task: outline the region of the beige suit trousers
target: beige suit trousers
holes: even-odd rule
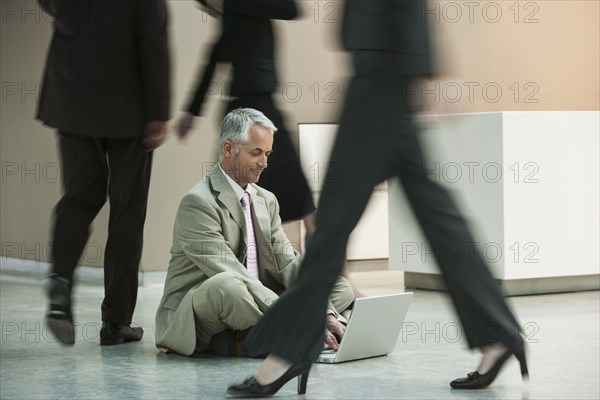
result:
[[[206,280],[194,293],[192,299],[196,328],[196,351],[205,351],[209,349],[209,344],[213,336],[225,330],[244,330],[253,327],[263,314],[246,285],[235,273],[222,272]],[[352,289],[348,281],[340,276],[330,296],[336,312],[340,313],[348,308],[352,304],[354,297]]]

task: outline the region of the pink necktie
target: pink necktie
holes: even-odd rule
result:
[[[256,242],[253,225],[250,206],[251,202],[250,199],[250,195],[248,192],[244,192],[244,194],[241,200],[242,206],[244,213],[246,222],[248,243],[247,244],[247,248],[246,267],[249,272],[254,278],[259,279],[259,274]]]

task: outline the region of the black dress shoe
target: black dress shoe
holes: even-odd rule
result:
[[[481,374],[477,371],[468,374],[467,377],[455,379],[450,384],[451,387],[458,389],[480,389],[489,386],[495,379],[501,368],[511,355],[513,355],[519,360],[520,364],[522,378],[528,378],[528,371],[524,351],[512,352],[511,350],[507,350],[495,363],[489,371],[485,374]]]
[[[100,331],[100,345],[115,345],[135,341],[139,341],[142,339],[144,331],[141,327],[133,327],[126,325],[118,325],[109,321],[103,321],[101,330]]]
[[[46,318],[46,322],[49,329],[59,342],[65,345],[73,345],[75,341],[74,328],[71,300],[71,282],[57,274],[50,274],[47,290],[49,301],[49,309]]]
[[[260,385],[255,379],[253,375],[247,379],[241,384],[230,386],[227,390],[227,394],[231,397],[235,397],[242,398],[271,396],[277,393],[280,388],[293,378],[298,377],[298,385],[297,390],[298,394],[305,394],[306,392],[308,377],[311,366],[309,362],[308,364],[294,365],[287,370],[282,376],[272,383],[265,385]]]

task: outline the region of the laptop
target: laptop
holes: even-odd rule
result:
[[[332,364],[373,357],[386,355],[392,352],[395,346],[413,295],[412,291],[406,293],[360,298],[356,299],[338,350],[324,350],[315,362]]]

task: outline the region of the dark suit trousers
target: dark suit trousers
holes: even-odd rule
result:
[[[376,185],[386,179],[396,177],[400,179],[413,210],[427,239],[431,246],[464,329],[463,333],[471,348],[501,342],[514,349],[522,347],[519,327],[483,260],[473,249],[473,240],[464,220],[446,191],[438,184],[426,178],[421,149],[407,100],[407,85],[397,72],[402,69],[393,56],[379,51],[354,51],[353,56],[355,75],[350,82],[338,132],[317,212],[317,229],[307,248],[306,255],[297,281],[264,316],[246,338],[246,347],[253,354],[272,353],[292,362],[299,363],[314,360],[321,350],[327,297],[343,268],[348,237],[358,222]]]
[[[54,209],[53,252],[53,271],[72,282],[74,271],[89,238],[91,225],[109,195],[110,203],[110,212],[107,241],[104,249],[104,274],[105,296],[102,306],[102,320],[129,325],[135,308],[138,284],[138,271],[142,251],[144,227],[153,153],[145,152],[141,138],[97,138],[59,132],[60,159],[62,170],[63,195]]]

